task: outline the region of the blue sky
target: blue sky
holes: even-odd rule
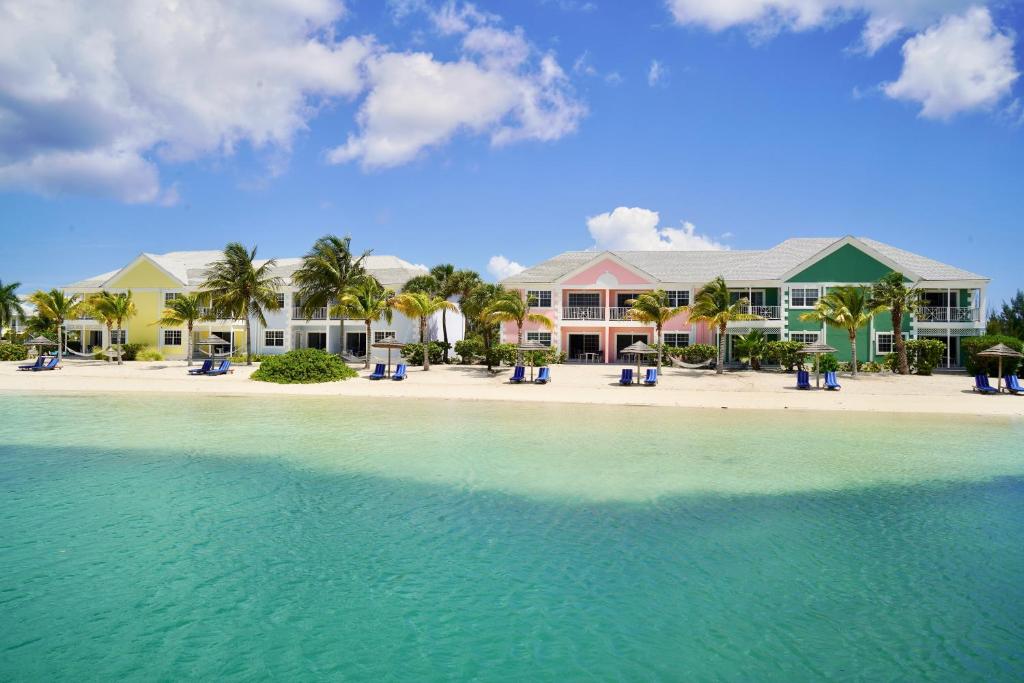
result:
[[[297,257],[322,233],[352,234],[355,246],[429,265],[444,262],[500,274],[571,248],[765,248],[789,236],[866,235],[993,277],[991,304],[1019,288],[1024,206],[1024,79],[1020,79],[1024,9],[1017,4],[911,0],[737,0],[726,8],[711,0],[477,2],[284,0],[248,3],[244,12],[230,2],[184,3],[173,13],[161,2],[145,0],[129,11],[86,11],[85,5],[28,3],[0,26],[0,124],[0,280],[22,282],[25,292],[117,268],[140,252],[219,248],[232,239],[259,246],[260,254]]]

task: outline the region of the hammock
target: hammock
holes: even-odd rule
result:
[[[63,353],[78,356],[84,358],[95,359],[96,352],[84,353],[76,351],[65,345]],[[117,355],[117,351],[110,347],[109,347],[101,352],[105,356],[113,357]]]
[[[196,348],[195,351],[205,357],[214,359],[221,358],[231,358],[231,352],[216,353],[204,350],[200,348]]]
[[[716,363],[716,359],[709,359],[701,363],[694,364],[684,362],[672,356],[668,356],[669,360],[673,366],[688,369],[701,369],[713,367]]]

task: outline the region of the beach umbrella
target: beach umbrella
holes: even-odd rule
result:
[[[57,346],[57,343],[43,336],[38,336],[25,340],[22,345],[31,346]]]
[[[1002,365],[1003,358],[1023,358],[1023,354],[1009,347],[1002,343],[996,345],[978,353],[979,356],[994,357],[998,357],[998,368],[997,391],[1001,391]]]
[[[391,375],[391,350],[396,349],[401,350],[406,344],[398,342],[392,338],[388,337],[381,341],[373,343],[371,347],[378,348],[384,348],[388,350],[387,374],[390,378]]]
[[[211,334],[206,337],[200,339],[195,342],[195,346],[211,346],[209,347],[224,345],[230,345],[230,342],[217,335]],[[207,353],[212,357],[214,354],[211,347],[211,350]]]
[[[638,341],[620,350],[621,354],[635,354],[637,365],[636,383],[639,383],[641,356],[656,354],[657,350],[651,347],[642,341]]]
[[[813,354],[815,359],[816,388],[820,388],[820,374],[819,357],[821,354],[834,353],[837,349],[829,345],[822,342],[813,342],[804,345],[800,352],[804,354]]]
[[[547,351],[550,347],[533,340],[528,340],[519,345],[517,349],[524,352]],[[534,363],[535,359],[532,355],[531,358],[530,369],[531,367],[530,381],[533,382],[534,378]]]

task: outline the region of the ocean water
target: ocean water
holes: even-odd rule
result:
[[[1018,420],[495,404],[435,401],[209,397],[0,396],[0,680],[641,680],[1022,680],[1024,668],[1024,422]]]

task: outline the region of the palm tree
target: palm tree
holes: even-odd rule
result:
[[[475,286],[465,293],[460,300],[460,307],[467,322],[469,331],[478,335],[483,343],[485,359],[488,370],[493,370],[491,350],[500,330],[499,324],[490,317],[489,308],[505,291],[501,284],[486,283],[480,282]]]
[[[667,292],[660,289],[640,294],[636,299],[628,301],[631,307],[627,312],[627,318],[655,326],[657,338],[657,373],[661,375],[662,359],[662,332],[665,324],[687,310],[686,306],[669,307]]]
[[[416,276],[410,279],[403,285],[402,292],[421,292],[437,296],[440,288],[438,282],[431,274],[425,274]]]
[[[757,320],[761,317],[744,311],[750,302],[745,298],[740,298],[733,302],[727,283],[722,276],[718,276],[700,289],[694,299],[690,317],[690,321],[704,322],[717,331],[719,338],[719,348],[715,374],[722,374],[724,370],[724,357],[728,323],[732,321]]]
[[[246,335],[246,365],[252,365],[251,320],[253,316],[263,325],[267,325],[264,310],[278,310],[277,290],[283,285],[281,279],[271,273],[276,263],[275,259],[269,259],[259,266],[255,265],[257,247],[247,250],[241,243],[231,242],[225,247],[222,258],[210,264],[204,281],[201,286],[202,293],[208,297],[217,318],[244,319]]]
[[[898,373],[906,375],[909,371],[905,341],[902,334],[902,323],[904,315],[914,315],[920,306],[921,298],[920,292],[915,288],[906,286],[904,274],[897,272],[891,272],[875,283],[872,289],[871,304],[875,306],[887,308],[891,314],[893,333],[893,342],[898,361]]]
[[[856,338],[858,330],[868,324],[875,314],[884,311],[885,307],[873,303],[869,296],[869,290],[863,287],[851,286],[840,286],[830,290],[819,299],[813,311],[801,315],[801,320],[821,322],[847,331],[850,341],[852,373],[855,378],[858,374],[856,344]]]
[[[92,310],[106,323],[109,335],[112,328],[123,330],[125,321],[135,316],[137,311],[130,289],[125,293],[112,293],[105,290],[90,298],[88,303]],[[117,348],[117,364],[122,366],[123,362],[122,352],[124,344],[118,343]]]
[[[760,361],[764,356],[767,348],[768,340],[763,331],[758,329],[755,329],[737,339],[734,348],[738,356],[742,360],[748,360],[752,369],[756,371],[761,369]]]
[[[21,282],[15,282],[5,285],[0,279],[0,333],[6,327],[14,328],[14,321],[25,318],[25,313],[20,300],[15,291],[21,286]]]
[[[68,320],[76,319],[84,313],[86,308],[80,295],[76,294],[68,295],[57,289],[52,289],[48,292],[38,291],[29,297],[29,301],[36,307],[38,318],[43,321],[49,321],[56,329],[58,357],[62,363],[63,355],[63,346],[62,335],[64,323]]]
[[[345,309],[346,313],[355,319],[363,320],[366,327],[366,336],[368,347],[364,366],[367,370],[370,366],[369,343],[371,339],[371,324],[384,318],[389,324],[392,320],[393,301],[395,294],[391,289],[385,289],[373,276],[365,276],[342,297],[341,304]]]
[[[554,326],[552,321],[546,315],[530,313],[530,304],[519,290],[504,290],[488,308],[490,319],[495,322],[513,322],[517,325],[518,335],[518,347],[523,345],[523,327],[525,322],[532,322],[540,325],[546,329],[551,330]],[[522,351],[517,349],[517,364],[522,364]]]
[[[334,235],[327,235],[318,239],[303,259],[301,267],[293,273],[292,280],[297,287],[303,313],[308,322],[319,309],[333,307],[339,318],[339,329],[340,349],[344,353],[346,315],[339,303],[352,286],[358,282],[365,274],[364,260],[371,254],[370,250],[365,251],[358,258],[354,258],[350,249],[351,237],[340,238]]]
[[[192,359],[193,345],[192,340],[194,324],[198,321],[209,319],[203,310],[205,303],[205,296],[200,293],[179,295],[166,304],[162,316],[155,324],[164,327],[178,327],[185,326],[187,330],[187,342],[186,350],[188,367],[192,365]]]
[[[456,306],[452,303],[439,296],[433,296],[425,292],[404,292],[393,299],[394,307],[409,318],[418,318],[420,325],[420,342],[423,347],[424,360],[423,369],[427,372],[430,368],[429,345],[427,321],[431,316],[439,311],[448,310],[457,310]]]

